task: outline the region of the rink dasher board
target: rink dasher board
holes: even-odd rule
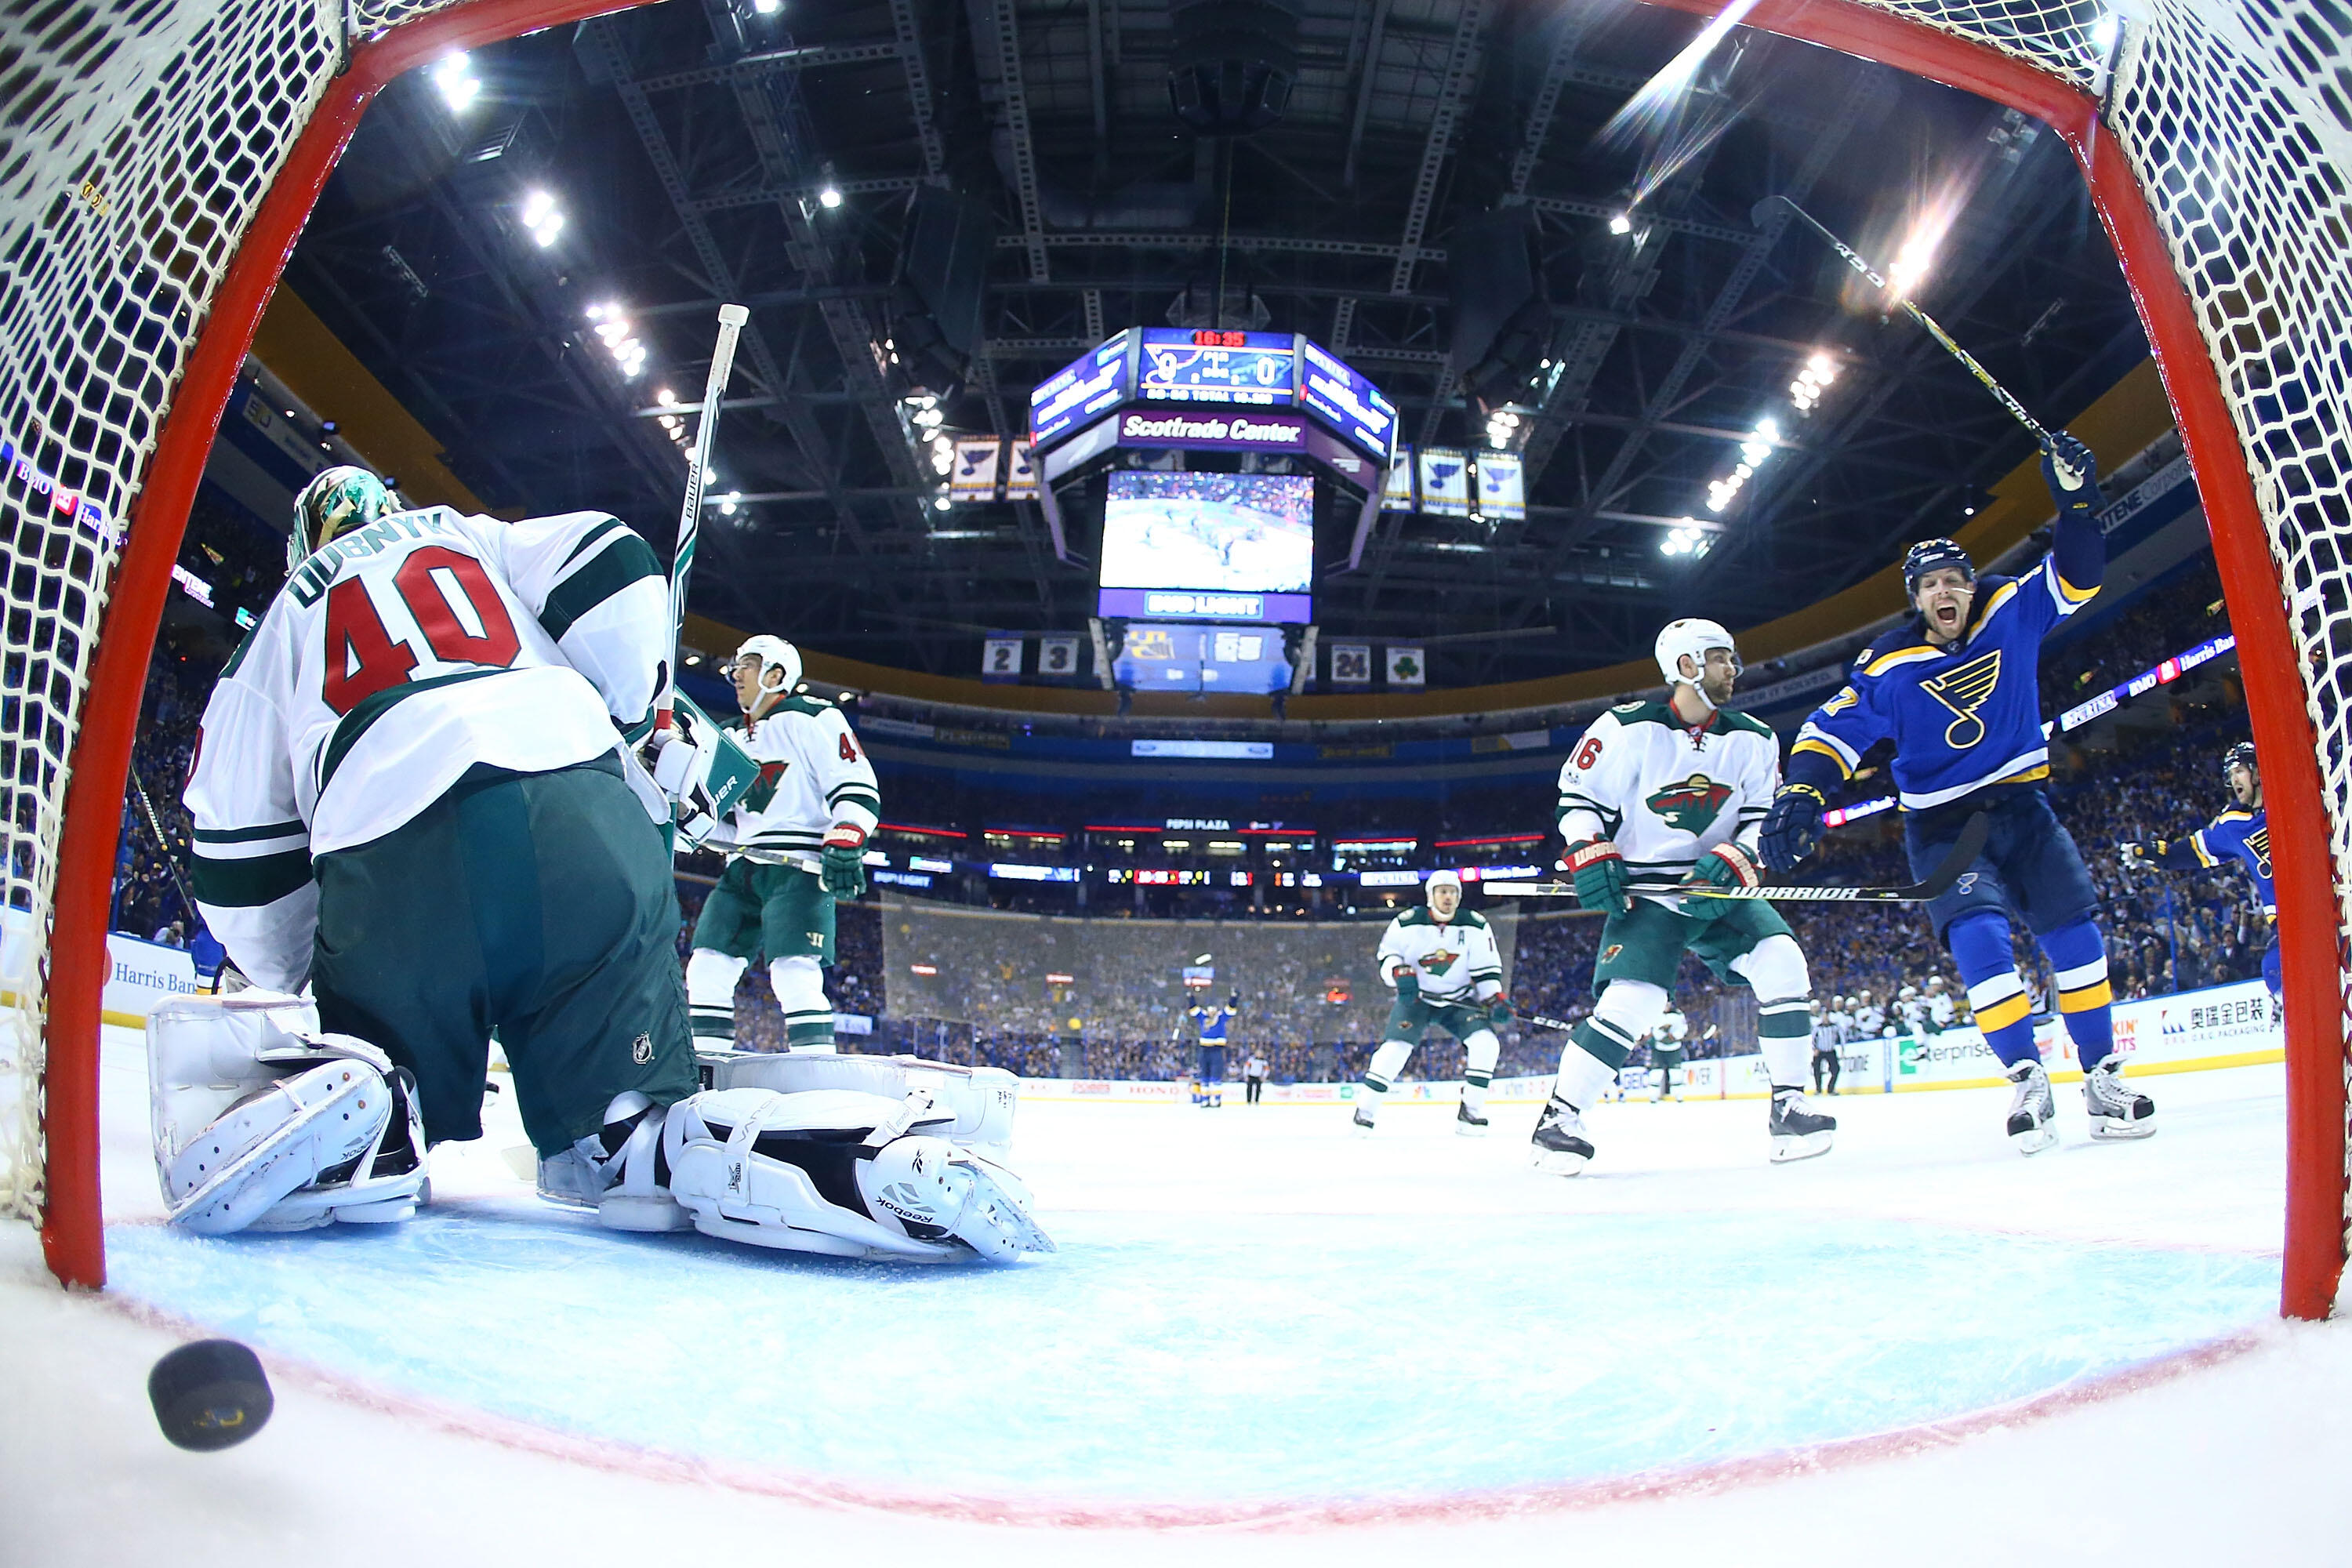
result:
[[[108,935],[110,963],[101,1002],[103,1024],[136,1029],[143,1028],[147,1016],[162,1001],[196,990],[192,957],[187,952],[118,932]],[[28,1004],[30,989],[23,984],[23,974],[33,955],[30,913],[11,908],[0,910],[0,1006]]]
[[[2284,1061],[2283,1025],[2263,982],[2248,980],[2188,993],[2117,1004],[2113,1008],[2116,1040],[2134,1076],[2155,1076]],[[1842,1094],[1893,1093],[1992,1087],[2005,1083],[1997,1061],[1976,1028],[1962,1027],[1934,1034],[1850,1042],[1840,1047]],[[1192,1082],[1048,1079],[1026,1079],[1021,1082],[1021,1100],[1052,1103],[1190,1104]],[[1685,1062],[1681,1095],[1684,1099],[1767,1099],[1770,1086],[1760,1054]],[[2035,1027],[2035,1040],[2053,1083],[2080,1082],[2083,1074],[2063,1023],[2054,1018]],[[1360,1086],[1350,1083],[1266,1084],[1262,1104],[1328,1106],[1352,1102]],[[1399,1081],[1388,1092],[1382,1104],[1451,1106],[1459,1099],[1461,1080]],[[1538,1104],[1548,1097],[1552,1079],[1548,1076],[1496,1079],[1489,1090],[1489,1105]],[[1241,1079],[1228,1078],[1222,1091],[1227,1102],[1242,1103],[1246,1095]]]

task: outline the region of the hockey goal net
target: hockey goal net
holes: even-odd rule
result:
[[[447,53],[614,8],[614,0],[220,0],[213,5],[8,6],[0,16],[0,525],[7,542],[5,627],[0,627],[0,771],[8,930],[0,1023],[0,1205],[39,1224],[51,1268],[68,1282],[103,1283],[97,1176],[97,1052],[107,923],[131,734],[163,594],[195,484],[233,378],[293,240],[365,103],[392,77]],[[2305,1317],[2328,1311],[2341,1274],[2352,1173],[2346,1116],[2346,874],[2352,863],[2352,205],[2340,173],[2352,167],[2352,22],[2319,0],[1759,0],[1744,21],[1976,91],[2044,120],[2072,145],[2134,288],[2198,476],[2232,615],[2277,844],[2281,912],[2287,983],[2290,1178],[2284,1310]],[[1719,0],[1661,0],[1705,15]]]

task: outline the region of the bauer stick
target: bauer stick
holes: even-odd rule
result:
[[[1734,888],[1707,883],[1685,883],[1667,890],[1676,895],[1733,900],[1870,903],[1915,903],[1930,901],[1949,889],[1979,856],[1989,835],[1989,824],[1983,812],[1973,814],[1948,852],[1926,879],[1906,887],[1841,887],[1822,885],[1761,885],[1751,888]],[[1499,882],[1485,884],[1488,894],[1524,897],[1574,896],[1573,882]]]
[[[2031,434],[2046,453],[2054,450],[2054,437],[1990,372],[1910,299],[1898,297],[1894,301],[1952,355]],[[1781,204],[1828,243],[1850,267],[1881,290],[1892,294],[1891,285],[1862,257],[1790,198],[1776,194],[1758,202],[1750,212],[1751,224],[1761,229],[1774,204]]]
[[[705,483],[720,405],[741,329],[749,320],[747,307],[727,302],[719,307],[719,328],[689,466],[669,589],[669,644],[673,657],[656,711],[666,716],[673,708],[678,652],[682,637],[688,580],[698,542]]]

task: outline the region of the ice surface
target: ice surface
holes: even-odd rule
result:
[[[2227,1432],[2235,1447],[2188,1468],[2227,1475],[2240,1500],[2280,1483],[2242,1472],[2265,1444],[2326,1475],[2351,1451],[2341,1405],[2305,1405],[2324,1384],[2352,1399],[2352,1340],[2295,1338],[2274,1325],[2283,1110],[2277,1068],[2151,1078],[2165,1130],[2144,1145],[2088,1145],[2076,1095],[2060,1091],[2064,1145],[2031,1162],[2006,1148],[1994,1090],[1843,1099],[1841,1146],[1826,1160],[1769,1167],[1759,1101],[1603,1107],[1593,1121],[1601,1159],[1578,1181],[1539,1177],[1521,1163],[1533,1107],[1501,1107],[1491,1140],[1454,1138],[1448,1108],[1391,1107],[1376,1137],[1356,1139],[1338,1107],[1026,1104],[1014,1154],[1064,1251],[1015,1268],[906,1268],[758,1254],[696,1237],[619,1237],[536,1205],[499,1155],[519,1135],[497,1117],[483,1143],[436,1152],[436,1209],[407,1227],[203,1240],[157,1226],[135,1049],[107,1058],[111,1297],[253,1342],[281,1374],[281,1423],[216,1468],[299,1465],[302,1422],[364,1427],[334,1441],[383,1448],[430,1493],[525,1485],[550,1497],[617,1496],[625,1479],[434,1430],[438,1412],[472,1410],[574,1439],[625,1473],[645,1450],[715,1463],[722,1473],[961,1500],[943,1512],[985,1519],[991,1497],[1034,1520],[1052,1501],[1099,1521],[1142,1499],[1210,1510],[1263,1500],[1376,1500],[1418,1517],[1517,1486],[1558,1487],[1794,1449],[2009,1405],[2230,1334],[2256,1334],[2255,1355],[2106,1404],[1969,1437],[1951,1452],[1859,1466],[1838,1498],[1860,1520],[1910,1486],[1916,1503],[1990,1501],[2021,1463],[2058,1489],[2046,1502],[2075,1542],[2085,1483],[2133,1508],[2178,1514],[2193,1497],[2137,1498],[2131,1477],[2100,1479],[2109,1455],[2183,1465]],[[121,1411],[167,1338],[26,1281],[30,1252],[14,1249],[0,1303],[0,1356],[45,1348],[24,1409]],[[1866,1560],[1761,1549],[1752,1525],[1811,1516],[1820,1481],[1664,1503],[1682,1532],[1735,1543],[1743,1561]],[[90,1513],[49,1486],[0,1521],[0,1536],[94,1563],[153,1527]],[[121,1419],[92,1444],[100,1470],[148,1471],[152,1426]],[[13,1426],[0,1431],[0,1487],[57,1462]],[[2294,1561],[2343,1561],[2286,1518],[2257,1532]],[[741,1489],[694,1489],[695,1510],[742,1524],[755,1507]],[[859,1514],[847,1541],[922,1538],[915,1519]],[[324,1410],[311,1367],[345,1398],[378,1392],[392,1415]],[[1579,1538],[1628,1537],[1623,1506],[1577,1512]],[[1024,1557],[1045,1552],[1046,1531],[955,1536]],[[1427,1539],[1343,1532],[1339,1539],[1426,1561]],[[2131,1560],[2179,1562],[2198,1533],[2179,1528]],[[1531,1539],[1506,1515],[1481,1525],[1525,1548]]]

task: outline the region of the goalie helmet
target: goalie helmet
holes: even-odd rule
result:
[[[803,677],[803,662],[796,647],[781,637],[767,633],[750,637],[738,647],[734,662],[739,667],[745,659],[755,658],[761,661],[757,685],[763,698],[778,698],[790,695],[799,687]]]
[[[288,539],[288,568],[290,573],[310,554],[345,531],[372,522],[397,509],[389,490],[377,476],[364,468],[345,465],[325,468],[306,484],[296,499],[293,521]]]
[[[1702,672],[1707,652],[1717,647],[1730,651],[1736,663],[1738,658],[1736,644],[1730,633],[1717,622],[1697,618],[1683,618],[1670,623],[1659,633],[1654,645],[1655,660],[1669,688],[1680,683],[1697,687],[1696,677],[1681,673],[1680,661],[1686,654]]]

